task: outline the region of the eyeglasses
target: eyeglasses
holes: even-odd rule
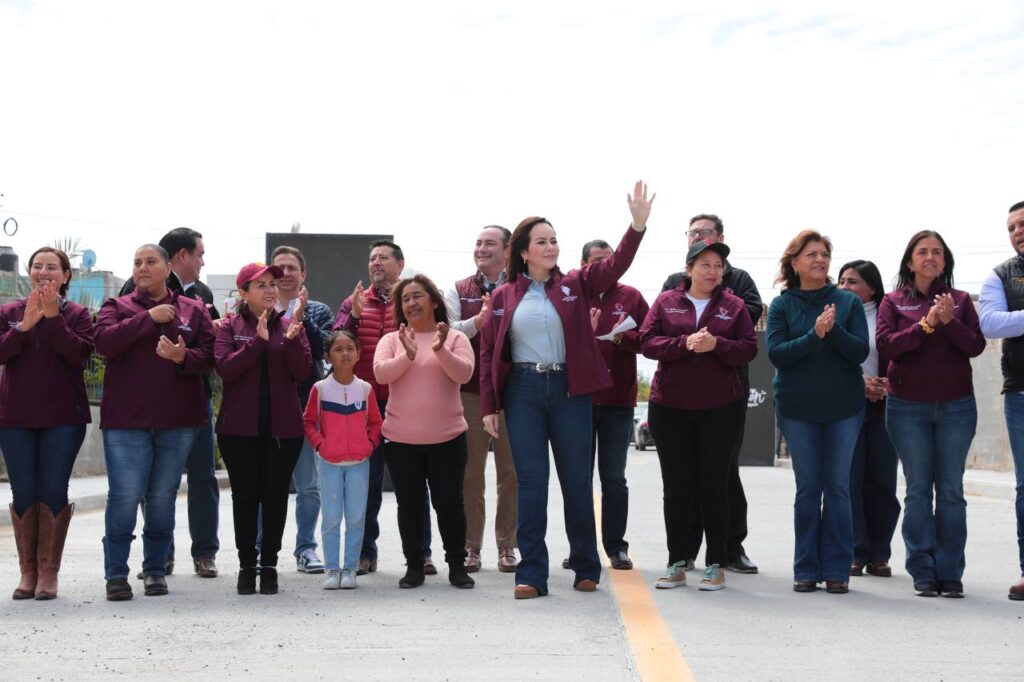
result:
[[[716,234],[716,230],[713,228],[704,228],[706,229],[693,230],[689,230],[685,233],[688,238],[693,238],[699,236],[702,238],[708,238]]]

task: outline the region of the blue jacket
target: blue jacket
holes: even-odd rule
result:
[[[829,423],[853,416],[864,407],[864,388],[861,365],[869,353],[868,332],[863,306],[857,295],[828,284],[821,289],[810,291],[787,289],[770,304],[767,321],[767,346],[769,358],[778,371],[773,383],[777,411],[782,417],[815,423]],[[814,332],[815,321],[828,303],[836,305],[836,320],[833,329],[821,340]]]

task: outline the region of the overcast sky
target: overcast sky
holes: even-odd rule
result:
[[[582,242],[599,237],[615,243],[629,222],[625,196],[635,178],[644,178],[658,195],[642,250],[624,279],[653,299],[666,275],[681,268],[687,219],[700,211],[722,215],[735,264],[751,271],[767,300],[780,251],[796,231],[812,226],[833,237],[835,265],[859,256],[876,260],[888,282],[910,234],[923,227],[941,230],[955,252],[957,285],[976,292],[986,269],[1012,254],[1004,231],[1008,205],[1024,199],[1024,10],[1021,2],[857,2],[833,11],[820,2],[293,2],[43,2],[0,0],[0,218],[17,217],[18,235],[0,239],[23,255],[63,234],[78,236],[99,255],[97,266],[128,277],[134,248],[182,224],[206,235],[208,273],[230,273],[263,255],[263,234],[301,222],[303,232],[394,233],[412,265],[444,283],[472,272],[471,245],[480,227],[494,222],[512,227],[526,215],[546,215],[558,231],[565,270],[577,264]]]

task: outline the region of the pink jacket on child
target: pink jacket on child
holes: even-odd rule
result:
[[[303,422],[306,437],[321,458],[333,464],[357,463],[369,457],[381,441],[382,417],[372,388],[369,383],[357,377],[347,386],[336,381],[332,374],[313,385],[304,414]]]

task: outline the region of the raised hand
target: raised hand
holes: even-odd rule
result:
[[[265,309],[258,319],[256,332],[259,337],[265,341],[269,341],[269,334],[267,318],[268,313]]]
[[[365,293],[362,281],[360,280],[357,284],[350,298],[352,307],[351,315],[357,318],[361,317]]]
[[[595,307],[591,307],[589,312],[591,327],[595,334],[598,326],[601,313],[600,309]]]
[[[304,320],[305,310],[308,303],[308,291],[304,285],[299,292],[298,301],[292,315],[292,320],[301,324]]]
[[[486,293],[482,295],[481,299],[483,303],[481,310],[474,318],[474,323],[477,330],[481,330],[487,322],[490,316],[490,303],[491,297],[489,293]]]
[[[25,312],[22,321],[18,324],[21,331],[26,332],[33,328],[44,316],[42,298],[42,292],[39,290],[32,290],[27,298]]]
[[[495,414],[483,416],[482,420],[485,431],[494,439],[499,439],[499,415]]]
[[[930,308],[926,316],[925,321],[928,325],[934,327],[939,324],[940,314],[940,307],[938,303],[934,303]]]
[[[632,226],[636,229],[641,230],[645,228],[651,211],[651,207],[656,196],[656,193],[651,195],[649,200],[647,194],[648,189],[646,184],[642,180],[638,180],[636,184],[632,195],[627,194],[627,198],[632,218]]]
[[[398,331],[399,339],[406,351],[407,356],[410,360],[414,360],[417,352],[418,347],[415,338],[414,330],[407,328],[405,324],[401,324]]]
[[[159,324],[165,324],[172,321],[176,316],[176,311],[173,305],[169,304],[161,304],[156,306],[155,306],[148,311],[153,321]]]
[[[60,299],[57,288],[51,283],[46,283],[41,290],[41,300],[43,315],[47,318],[55,318],[60,312]]]
[[[177,343],[171,342],[169,338],[162,334],[157,345],[157,353],[160,357],[171,361],[180,364],[184,362],[186,351],[186,345],[181,335],[178,336]]]
[[[288,327],[285,334],[285,338],[288,340],[292,340],[296,338],[299,333],[303,331],[303,325],[301,321],[297,321],[293,319],[291,323]]]
[[[432,344],[432,349],[435,353],[440,350],[445,342],[450,328],[446,324],[438,322],[437,325],[437,333]]]

